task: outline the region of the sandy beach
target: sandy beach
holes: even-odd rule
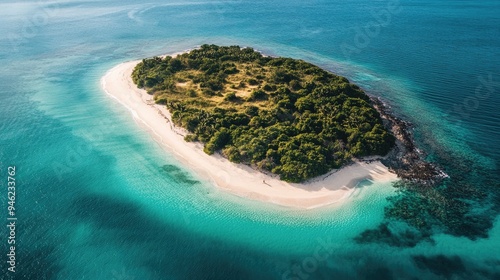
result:
[[[154,104],[153,97],[143,90],[136,87],[131,78],[131,74],[135,65],[141,61],[130,61],[116,66],[107,72],[101,80],[102,87],[106,93],[128,109],[136,120],[146,126],[153,137],[161,143],[170,152],[200,176],[209,179],[218,187],[238,196],[296,208],[309,209],[338,203],[350,197],[360,181],[367,179],[377,182],[387,182],[397,180],[397,176],[389,171],[380,161],[373,161],[369,163],[359,161],[338,170],[334,170],[329,173],[300,184],[287,183],[274,176],[267,175],[243,164],[234,164],[217,154],[210,156],[203,152],[203,147],[201,143],[191,143],[184,141],[183,136],[186,132],[181,128],[173,126],[169,120],[171,116],[165,106]]]

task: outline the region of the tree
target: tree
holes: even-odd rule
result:
[[[205,145],[204,150],[207,154],[212,154],[216,151],[219,150],[225,146],[230,140],[230,134],[228,130],[229,129],[224,128],[219,131],[218,131],[210,138],[209,142]]]

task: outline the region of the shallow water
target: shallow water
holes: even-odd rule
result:
[[[493,279],[500,276],[500,227],[497,217],[500,204],[498,197],[500,147],[499,86],[500,4],[496,1],[391,1],[234,1],[155,1],[145,4],[128,1],[77,1],[5,2],[0,5],[0,163],[1,176],[6,177],[6,166],[17,166],[17,271],[12,279],[222,279],[396,279],[437,279],[442,278]],[[267,54],[304,59],[347,77],[371,94],[381,96],[396,114],[414,123],[414,134],[420,147],[452,177],[437,192],[429,195],[431,202],[445,196],[443,209],[425,205],[412,216],[388,216],[384,208],[393,209],[397,200],[409,197],[415,202],[414,193],[401,194],[391,185],[362,183],[350,201],[336,207],[309,211],[295,210],[242,199],[220,191],[182,166],[134,122],[128,111],[101,91],[99,80],[109,68],[124,61],[189,49],[204,43],[251,46]],[[400,233],[425,211],[433,222],[414,246],[394,246],[407,238],[403,235],[385,235],[380,231],[367,241],[359,242],[362,232],[387,224],[390,232]],[[7,206],[7,191],[0,196],[2,208]],[[324,258],[319,261],[315,252],[323,245]],[[433,213],[452,208],[451,214]],[[470,200],[466,206],[453,202]],[[1,236],[8,236],[6,229],[2,226]],[[382,24],[376,28],[377,17]]]

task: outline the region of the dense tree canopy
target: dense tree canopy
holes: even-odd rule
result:
[[[185,137],[187,141],[200,141],[204,143],[206,153],[211,154],[219,151],[232,162],[241,162],[279,175],[283,181],[299,182],[326,173],[331,169],[339,167],[353,158],[372,155],[385,155],[394,144],[394,137],[384,128],[379,113],[371,106],[369,97],[357,86],[349,82],[346,78],[335,75],[305,61],[288,58],[276,58],[264,56],[250,48],[241,48],[237,46],[223,47],[212,45],[204,45],[197,49],[173,58],[169,57],[145,59],[137,65],[132,74],[133,80],[138,86],[153,94],[156,102],[167,106],[172,115],[172,121],[191,133]]]

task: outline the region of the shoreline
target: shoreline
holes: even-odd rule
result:
[[[165,105],[154,104],[152,95],[147,94],[145,90],[137,88],[131,78],[131,74],[136,64],[143,60],[137,60],[119,64],[108,71],[101,79],[101,86],[106,93],[128,109],[136,121],[142,122],[148,129],[150,134],[181,162],[202,177],[210,180],[216,187],[238,196],[288,207],[303,209],[311,209],[330,205],[344,201],[353,194],[358,183],[367,179],[376,182],[389,182],[397,180],[397,176],[378,160],[370,160],[366,162],[361,160],[355,161],[351,164],[299,184],[281,181],[277,176],[269,175],[253,169],[246,165],[233,163],[218,154],[208,155],[204,153],[202,143],[196,142],[192,143],[184,141],[185,130],[174,126],[170,120],[170,115]]]
[[[418,185],[424,187],[429,187],[438,185],[444,179],[450,177],[438,166],[425,160],[425,153],[417,147],[411,130],[412,124],[395,116],[390,111],[380,98],[370,96],[373,106],[380,114],[385,123],[385,126],[390,128],[396,138],[396,144],[386,157],[381,161],[404,182]]]

